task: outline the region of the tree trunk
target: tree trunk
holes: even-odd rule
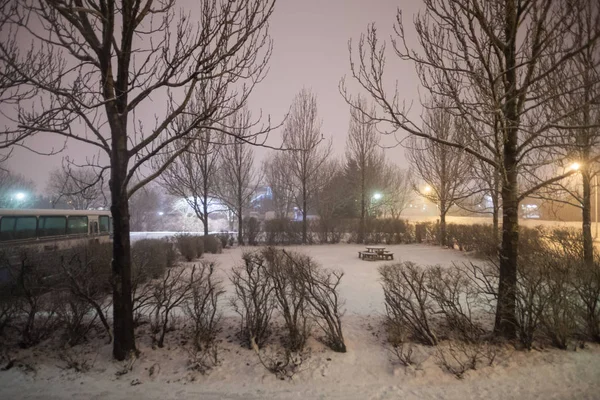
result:
[[[209,235],[208,222],[208,206],[207,201],[208,203],[208,199],[205,195],[203,203],[203,221],[204,235],[205,237]]]
[[[243,234],[243,226],[242,209],[240,206],[238,209],[238,245],[244,245]]]
[[[302,244],[306,244],[307,242],[307,200],[307,196],[306,185],[303,185],[303,191],[302,202],[303,200],[302,209]]]
[[[366,227],[365,218],[366,220],[366,212],[365,197],[364,188],[361,192],[360,214],[359,229],[358,237],[357,239],[357,243],[364,243],[364,239]]]
[[[113,299],[113,326],[114,332],[113,355],[116,360],[124,360],[132,351],[136,351],[133,318],[133,304],[131,294],[132,289],[131,276],[131,258],[129,212],[126,189],[123,185],[127,171],[127,164],[125,140],[123,140],[122,146],[117,145],[113,146],[111,169],[111,179],[110,183],[112,204],[111,209],[113,220],[113,248],[112,271]]]
[[[516,291],[517,279],[519,234],[518,215],[519,200],[517,179],[518,175],[518,132],[519,128],[517,78],[516,69],[516,52],[517,10],[515,0],[507,0],[505,12],[505,34],[507,41],[504,51],[505,63],[505,102],[502,110],[505,123],[504,128],[503,159],[502,201],[503,211],[502,243],[499,256],[499,265],[500,263],[498,296],[494,330],[495,335],[510,339],[516,338],[517,326],[516,313]]]
[[[591,229],[591,178],[589,170],[586,164],[582,170],[583,187],[582,210],[582,221],[583,243],[583,254],[584,262],[589,266],[593,266],[593,239]]]
[[[446,211],[441,211],[440,214],[440,238],[439,242],[442,247],[447,245],[447,236],[446,215]],[[445,210],[445,206],[443,209],[441,206],[441,210]]]

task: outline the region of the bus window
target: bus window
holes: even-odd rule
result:
[[[15,217],[2,217],[2,219],[0,219],[0,240],[4,241],[6,240],[10,240],[14,239],[14,236],[13,236],[16,219]]]
[[[63,235],[66,234],[66,217],[62,216],[41,216],[39,219],[39,227],[38,236],[42,237]]]
[[[109,221],[109,217],[107,216],[99,216],[99,222],[100,232],[109,232],[110,228],[109,227],[110,222]]]
[[[88,234],[88,216],[69,216],[68,221],[67,234]]]
[[[36,236],[37,222],[37,218],[33,216],[28,216],[26,217],[18,217],[16,223],[14,237],[14,239],[24,239],[35,238]]]

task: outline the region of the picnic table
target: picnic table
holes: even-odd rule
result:
[[[372,261],[377,260],[385,260],[389,259],[393,260],[393,253],[386,251],[386,248],[382,246],[366,246],[367,251],[359,251],[358,254],[359,258]]]

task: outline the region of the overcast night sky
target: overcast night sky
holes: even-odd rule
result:
[[[250,108],[256,112],[262,110],[263,115],[269,115],[275,123],[280,122],[287,111],[296,93],[305,86],[317,94],[319,114],[323,122],[322,129],[325,136],[333,138],[334,152],[338,156],[343,154],[349,119],[349,109],[339,92],[338,87],[341,78],[350,73],[347,42],[351,38],[357,40],[371,21],[376,23],[382,38],[389,39],[397,7],[403,8],[405,25],[409,38],[414,37],[412,25],[413,16],[419,9],[419,2],[404,0],[278,0],[270,25],[270,34],[274,41],[274,49],[269,66],[270,70],[268,76],[255,90],[251,99]],[[70,142],[66,151],[58,155],[49,157],[34,154],[22,149],[16,149],[8,163],[9,168],[26,176],[36,182],[38,192],[43,192],[49,171],[60,166],[62,157],[67,156],[82,160],[93,154],[93,149],[81,143]],[[418,102],[418,85],[412,64],[399,62],[388,47],[388,66],[386,73],[391,83],[390,91],[397,78],[402,98],[409,102]],[[45,134],[34,138],[36,148],[50,148],[54,145],[60,147],[62,142],[58,137]],[[402,148],[387,151],[391,160],[402,166],[406,166]],[[272,132],[269,143],[278,145],[280,132]],[[258,161],[264,156],[265,150],[260,148],[257,153]],[[348,76],[350,87],[358,93],[356,86]],[[191,12],[194,0],[186,0]],[[160,108],[160,99],[154,99],[154,105]],[[413,109],[417,114],[419,109],[416,104]]]

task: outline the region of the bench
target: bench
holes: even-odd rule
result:
[[[393,253],[386,251],[381,256],[386,260],[390,259],[391,260],[395,259],[394,258],[394,253]]]
[[[374,252],[373,252],[361,251],[363,252],[359,252],[359,257],[360,257],[364,260],[377,260],[378,258],[378,254]]]

